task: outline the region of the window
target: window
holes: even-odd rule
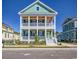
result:
[[[5,34],[5,39],[6,37],[6,32]]]
[[[23,31],[22,35],[24,36],[28,36],[28,31],[24,30]]]
[[[24,23],[28,22],[28,20],[23,19],[22,22]]]
[[[45,31],[44,33],[44,31],[40,31],[38,32],[39,36],[44,36]]]
[[[39,11],[39,7],[37,7],[37,11]]]
[[[75,21],[74,26],[76,29],[77,27],[77,21]]]
[[[9,32],[8,34],[8,39],[9,37]]]
[[[35,36],[36,32],[37,31],[30,31],[30,36]]]
[[[44,23],[46,21],[43,19],[37,21],[40,23]]]
[[[34,19],[31,19],[30,22],[32,23],[36,23],[38,21]]]

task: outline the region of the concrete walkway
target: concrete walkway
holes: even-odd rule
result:
[[[77,48],[2,48],[2,50],[73,50],[73,49],[77,50]]]

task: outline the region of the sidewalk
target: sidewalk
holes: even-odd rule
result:
[[[2,50],[73,50],[73,49],[77,50],[77,48],[2,48]]]

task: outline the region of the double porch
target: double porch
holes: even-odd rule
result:
[[[54,35],[54,30],[50,29],[51,30],[47,29],[29,29],[31,30],[25,29],[20,30],[22,31],[21,34],[21,39],[24,41],[34,41],[35,37],[36,34],[41,42],[41,40],[44,40],[48,37],[52,38],[53,36],[54,38],[55,33]]]

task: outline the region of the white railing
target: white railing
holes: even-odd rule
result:
[[[45,26],[45,23],[38,23],[38,26]]]
[[[45,36],[38,36],[40,40],[41,39],[45,39]]]
[[[28,23],[22,23],[22,26],[28,26]]]
[[[22,36],[23,39],[27,39],[28,41],[28,36]]]
[[[53,26],[53,24],[51,23],[47,23],[46,26]]]
[[[37,23],[30,23],[30,26],[37,26]],[[45,23],[38,23],[38,26],[45,26]],[[46,26],[53,26],[53,24],[51,23],[47,23]],[[28,23],[22,23],[22,26],[28,26]]]
[[[37,26],[37,23],[30,23],[30,26]]]
[[[35,39],[35,36],[30,36],[30,39]]]

